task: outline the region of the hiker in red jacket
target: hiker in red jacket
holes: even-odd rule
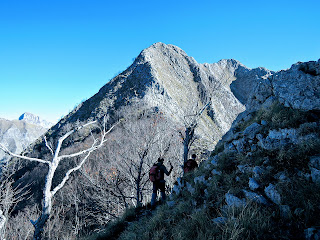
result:
[[[197,169],[198,165],[195,159],[196,159],[196,154],[192,154],[192,159],[190,159],[186,162],[184,164],[184,168],[183,166],[184,173],[187,173],[193,171],[196,167]]]
[[[157,175],[156,177],[150,177],[150,180],[153,181],[153,190],[151,202],[151,207],[154,208],[156,202],[157,194],[158,189],[160,189],[162,201],[164,201],[166,197],[165,192],[165,184],[164,175],[165,173],[168,177],[171,174],[173,167],[171,163],[170,162],[171,167],[169,171],[168,172],[166,168],[163,164],[164,160],[163,158],[158,158],[158,162],[154,164],[153,168],[154,167],[156,167]]]

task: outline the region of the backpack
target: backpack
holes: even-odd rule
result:
[[[160,170],[158,166],[157,165],[153,165],[155,166],[152,166],[149,172],[149,178],[151,182],[154,182],[160,180],[161,178]]]
[[[184,168],[184,172],[186,173],[192,171],[195,167],[193,160],[188,160],[185,164]]]

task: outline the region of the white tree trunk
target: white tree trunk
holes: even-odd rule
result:
[[[68,132],[59,139],[57,145],[56,149],[54,152],[47,142],[46,138],[44,139],[46,145],[49,149],[53,156],[52,161],[48,161],[40,159],[27,157],[15,154],[10,151],[4,146],[0,143],[0,148],[6,153],[12,156],[31,161],[36,161],[42,163],[48,164],[48,172],[46,176],[45,185],[43,190],[42,211],[40,217],[35,221],[31,221],[35,228],[33,240],[38,240],[42,239],[42,235],[44,227],[50,216],[52,208],[52,200],[57,191],[61,189],[69,178],[71,173],[81,168],[91,153],[97,149],[103,146],[107,139],[105,139],[106,136],[118,123],[113,126],[107,131],[105,127],[106,121],[104,122],[104,126],[101,132],[101,137],[98,144],[98,139],[94,139],[92,146],[90,148],[68,155],[59,156],[59,155],[63,141],[76,131],[89,125],[96,123],[95,121],[86,124]],[[67,171],[66,175],[60,183],[52,191],[52,184],[54,175],[57,168],[59,164],[62,159],[70,158],[83,155],[86,154],[77,166]]]

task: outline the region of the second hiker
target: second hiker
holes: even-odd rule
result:
[[[184,173],[187,173],[192,171],[198,167],[198,165],[196,161],[196,154],[192,154],[192,158],[190,159],[186,162],[185,162],[183,167]]]
[[[171,167],[169,171],[168,172],[166,168],[163,164],[164,160],[163,158],[158,158],[158,162],[154,164],[150,171],[150,179],[153,183],[153,190],[151,202],[151,207],[154,207],[156,202],[157,194],[157,193],[160,188],[162,202],[163,201],[164,201],[166,197],[165,192],[165,184],[164,175],[165,173],[168,177],[172,171],[173,167],[171,163],[170,162]]]

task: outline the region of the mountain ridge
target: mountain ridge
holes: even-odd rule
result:
[[[173,45],[168,45],[161,43],[156,43],[141,52],[132,65],[105,85],[93,96],[78,106],[49,130],[46,134],[47,139],[54,144],[58,137],[70,129],[93,120],[102,120],[106,115],[110,126],[120,118],[126,118],[124,109],[138,103],[154,113],[174,121],[175,131],[182,133],[184,128],[188,126],[188,117],[192,116],[209,102],[198,123],[195,133],[197,137],[192,150],[200,155],[212,151],[220,140],[231,143],[218,147],[234,153],[243,149],[247,152],[252,142],[257,147],[266,146],[270,147],[275,141],[287,142],[287,130],[266,129],[264,133],[262,129],[262,120],[249,128],[239,129],[250,121],[260,109],[273,109],[283,111],[273,106],[277,103],[286,107],[291,111],[299,110],[296,116],[300,115],[300,111],[311,111],[320,110],[319,94],[319,79],[316,66],[320,61],[294,64],[287,70],[274,72],[261,67],[252,69],[248,68],[236,60],[221,60],[217,63],[207,64],[198,64],[194,58],[190,57],[181,49]],[[35,203],[39,202],[41,192],[36,190],[42,189],[46,168],[40,164],[31,163],[19,172],[18,183],[32,184]],[[43,139],[39,139],[23,153],[29,156],[45,159],[50,157],[51,153],[47,150]],[[67,139],[61,151],[72,152],[72,147],[81,148],[88,135],[79,136]],[[115,155],[112,145],[110,150],[106,145],[106,151],[111,151],[112,155],[92,156],[93,160],[91,166],[99,166],[104,162],[109,166]],[[234,169],[233,160],[237,161],[237,157],[230,155],[230,164],[225,158],[221,157],[222,161],[221,170],[226,166]],[[62,177],[67,168],[72,163],[64,162],[57,172],[57,178]],[[182,155],[177,151],[181,155],[175,156],[176,166],[181,165]],[[242,130],[246,130],[246,134],[254,134],[254,141],[243,135]],[[317,128],[307,121],[302,124],[310,125],[312,129]],[[187,190],[192,192],[192,178]],[[102,175],[106,172],[98,168],[97,173]],[[137,119],[143,118],[143,114],[138,113]],[[264,135],[256,135],[260,130]],[[179,138],[176,144],[182,144]],[[145,119],[151,118],[146,113]],[[247,156],[240,156],[248,161]],[[114,134],[111,141],[116,140]],[[117,137],[121,139],[119,131]],[[220,169],[213,169],[210,165],[211,171]],[[37,175],[37,179],[32,178]],[[125,120],[130,122],[129,118]]]

